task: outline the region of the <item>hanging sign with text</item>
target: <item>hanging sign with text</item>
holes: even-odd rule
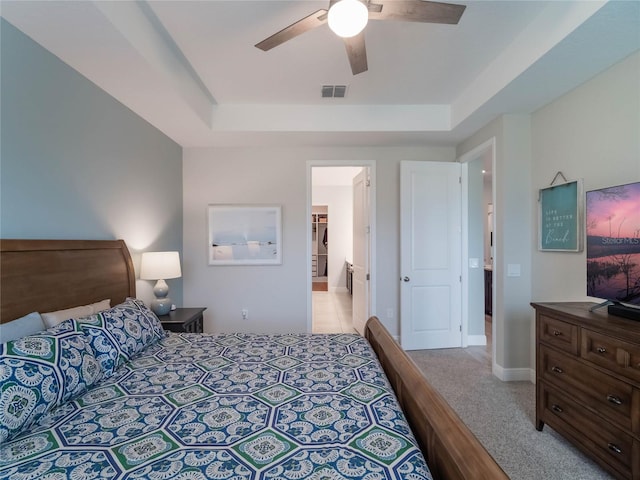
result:
[[[557,251],[578,252],[582,251],[582,186],[581,181],[573,181],[562,184],[556,185],[539,190],[539,251]]]

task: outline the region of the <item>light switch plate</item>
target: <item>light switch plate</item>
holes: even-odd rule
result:
[[[520,277],[521,275],[521,265],[519,264],[508,264],[507,267],[507,276],[510,277]]]

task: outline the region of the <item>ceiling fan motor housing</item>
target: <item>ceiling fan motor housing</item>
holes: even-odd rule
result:
[[[339,36],[343,38],[350,38],[356,36],[364,29],[367,24],[369,15],[367,5],[359,0],[340,0],[330,5],[328,13],[328,23],[331,30]]]

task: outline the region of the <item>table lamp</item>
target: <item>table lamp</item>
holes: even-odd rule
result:
[[[142,253],[141,262],[140,279],[145,280],[158,280],[153,289],[154,294],[156,298],[151,301],[150,309],[157,315],[166,315],[170,312],[172,303],[168,296],[169,288],[165,280],[181,277],[181,269],[178,251],[171,251],[167,252],[146,252]]]

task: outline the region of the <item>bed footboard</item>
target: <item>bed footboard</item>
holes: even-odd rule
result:
[[[393,339],[377,317],[371,317],[365,327],[365,336],[373,348],[393,388],[415,436],[425,457],[435,480],[467,480],[488,479],[497,480],[509,478],[439,393],[429,384],[416,365]]]

